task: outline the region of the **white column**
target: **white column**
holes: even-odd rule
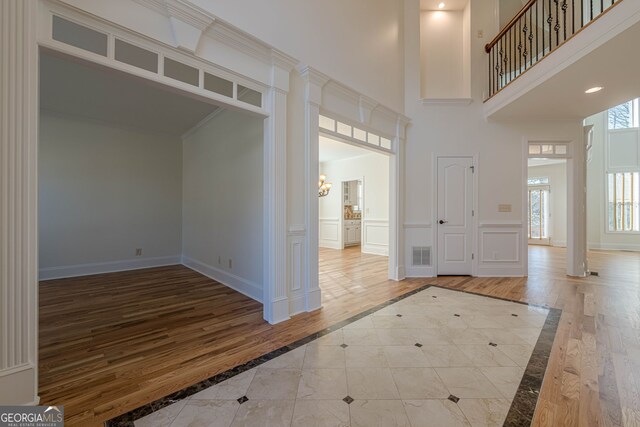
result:
[[[36,2],[20,0],[1,0],[0,5],[0,242],[0,404],[33,404],[37,402],[37,338],[38,328],[37,245],[37,167],[38,63],[36,37]]]
[[[391,185],[389,195],[389,204],[390,210],[389,214],[390,234],[389,257],[389,268],[388,277],[392,280],[402,280],[405,278],[404,237],[404,164],[406,129],[409,120],[404,117],[397,118],[396,135],[394,139],[395,156],[390,156],[390,169]]]
[[[581,277],[587,275],[587,231],[586,218],[587,214],[586,209],[586,147],[585,147],[588,130],[584,129],[583,140],[573,141],[571,149],[571,158],[568,162],[568,169],[570,177],[573,181],[573,185],[568,185],[568,199],[567,214],[570,219],[567,234],[567,274],[571,276],[577,276]]]
[[[272,85],[265,97],[264,108],[269,111],[269,117],[265,119],[264,140],[264,239],[263,264],[264,274],[263,293],[264,319],[273,324],[289,319],[289,306],[287,284],[287,158],[287,94],[289,87],[289,75],[294,63],[292,59],[279,52],[272,51]]]
[[[307,265],[305,281],[305,311],[312,311],[321,308],[321,291],[319,287],[319,272],[318,268],[319,256],[318,252],[319,238],[319,212],[318,191],[319,169],[319,116],[322,99],[322,87],[328,82],[329,78],[323,74],[307,66],[299,70],[305,81],[305,147],[306,173],[305,186],[307,191],[306,198],[306,220],[307,246],[306,251]]]

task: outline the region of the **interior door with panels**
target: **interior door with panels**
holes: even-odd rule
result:
[[[469,157],[442,157],[437,160],[437,246],[438,255],[437,274],[442,275],[472,275],[473,231],[472,219],[473,215],[473,159]]]

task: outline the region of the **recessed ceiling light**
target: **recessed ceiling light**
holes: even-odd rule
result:
[[[445,3],[444,2],[440,2],[438,5],[439,10],[440,9],[443,9],[445,7]]]
[[[589,89],[586,90],[585,93],[590,94],[598,92],[602,90],[603,88],[604,87],[596,86],[598,87],[593,87]]]

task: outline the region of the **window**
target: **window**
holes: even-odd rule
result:
[[[528,201],[528,235],[529,243],[538,244],[550,244],[549,225],[550,210],[549,203],[549,197],[550,189],[549,185],[540,185],[549,183],[549,178],[529,178]]]
[[[608,110],[608,129],[625,129],[639,127],[639,111],[638,98],[619,105]]]
[[[608,230],[612,232],[636,232],[640,231],[640,172],[626,172],[624,173],[611,173],[607,174],[608,184]]]
[[[545,178],[529,178],[528,181],[528,185],[544,185],[549,184],[549,178],[543,177]]]

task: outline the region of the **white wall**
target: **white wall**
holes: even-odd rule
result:
[[[39,258],[41,279],[79,275],[157,265],[178,263],[181,250],[181,192],[182,156],[179,138],[173,136],[119,128],[99,122],[43,112],[40,119],[39,164]],[[142,256],[135,257],[136,248],[143,248]]]
[[[298,59],[304,64],[311,66],[387,105],[398,110],[403,108],[402,2],[394,0],[326,0],[320,1],[274,0],[266,2],[261,0],[235,1],[220,0],[194,0],[195,4]]]
[[[469,65],[468,56],[469,52],[468,33],[469,19],[468,15],[469,5],[466,11],[420,11],[420,22],[421,94],[421,98],[465,98],[469,96],[468,80],[469,76]]]
[[[320,163],[320,171],[327,176],[327,181],[332,183],[333,187],[328,196],[319,199],[320,236],[320,247],[339,248],[341,232],[339,220],[343,214],[341,191],[342,182],[360,179],[364,179],[364,209],[361,227],[363,232],[362,247],[363,252],[384,255],[388,254],[389,216],[389,158],[383,154],[373,153],[362,156]]]
[[[186,137],[183,143],[183,260],[184,264],[257,300],[262,300],[263,267],[263,194],[262,190],[263,170],[263,120],[237,112],[228,110],[221,113]]]
[[[640,234],[634,234],[612,233],[608,232],[606,209],[607,194],[606,189],[606,172],[608,168],[607,163],[606,142],[608,135],[607,112],[603,112],[585,119],[585,123],[593,125],[593,142],[591,158],[587,165],[587,229],[588,245],[590,249],[627,250],[640,250]],[[637,158],[637,153],[629,153],[628,158],[632,159]]]
[[[496,32],[495,5],[492,0],[474,0],[471,4],[471,95],[473,102],[469,105],[423,105],[420,101],[420,27],[419,0],[405,0],[405,112],[412,120],[408,130],[405,161],[405,253],[407,274],[421,276],[433,274],[433,268],[413,268],[410,256],[412,246],[431,246],[436,232],[433,197],[434,193],[433,158],[437,155],[479,155],[475,178],[478,182],[478,207],[477,218],[479,227],[477,237],[478,261],[477,274],[482,275],[525,275],[526,254],[505,252],[509,258],[494,260],[482,259],[483,248],[505,239],[505,233],[509,233],[509,245],[520,245],[526,237],[526,231],[523,227],[523,190],[526,173],[523,169],[523,140],[545,139],[582,141],[582,124],[575,120],[547,122],[536,121],[522,122],[486,122],[482,106],[487,76],[487,60],[484,46]],[[498,212],[498,204],[512,204],[512,212]],[[477,38],[478,31],[485,33],[483,38]]]
[[[534,166],[528,166],[528,178],[549,178],[550,192],[550,206],[551,210],[550,227],[551,246],[566,247],[567,237],[567,171],[566,162],[557,164]]]

